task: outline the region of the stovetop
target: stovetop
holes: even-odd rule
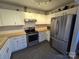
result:
[[[32,31],[26,30],[24,31],[28,34],[32,34],[37,33],[39,32],[35,30],[36,31]]]

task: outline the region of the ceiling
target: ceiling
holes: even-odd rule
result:
[[[51,0],[51,2],[47,4],[39,5],[40,4],[34,1],[36,0],[2,0],[2,1],[7,3],[14,4],[22,6],[27,6],[25,7],[33,8],[39,10],[46,11],[54,9],[63,5],[65,5],[69,3],[74,2],[74,0]],[[41,1],[42,1],[43,0],[41,0]]]

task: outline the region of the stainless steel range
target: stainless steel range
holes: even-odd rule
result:
[[[38,44],[39,40],[38,39],[38,35],[39,35],[38,31],[35,31],[35,27],[34,29],[29,29],[24,31],[27,33],[27,43],[28,47]]]
[[[38,39],[38,35],[39,35],[38,31],[35,30],[36,24],[35,25],[36,20],[32,19],[28,19],[28,21],[26,18],[25,23],[25,31],[27,35],[26,34],[27,38],[27,43],[28,47],[38,44],[39,40]]]

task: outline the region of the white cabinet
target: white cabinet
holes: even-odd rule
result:
[[[1,54],[1,59],[10,59],[11,55],[11,52],[9,48],[9,42],[8,40],[2,48],[1,47],[0,54],[1,52],[0,56]]]
[[[11,55],[11,53],[25,48],[27,47],[27,42],[26,38],[27,40],[26,35],[22,35],[20,36],[9,38],[2,48],[0,50],[0,59],[10,59]]]
[[[24,25],[24,14],[25,13],[21,12],[17,11],[19,12],[15,11],[15,21],[16,25]]]
[[[2,59],[1,56],[1,50],[0,53],[0,59]]]
[[[43,32],[39,32],[39,42],[41,42],[45,40],[49,41],[50,39],[50,31],[47,31]]]
[[[2,13],[2,20],[3,26],[11,25],[15,25],[15,18],[14,20],[15,15],[14,12],[13,12],[9,10],[3,10]]]
[[[27,47],[26,36],[27,35],[23,35],[21,36],[13,37],[12,39],[12,43],[13,45],[12,44],[13,48],[13,52],[23,49]]]
[[[46,36],[45,32],[39,32],[39,42],[41,42],[45,40],[46,40]]]
[[[50,30],[46,31],[46,37],[47,39],[45,40],[50,41],[50,31],[48,31]]]
[[[0,12],[0,26],[2,26],[2,16]]]
[[[7,26],[10,25],[8,26],[13,25],[24,25],[24,13],[23,12],[10,10],[4,9],[0,9],[0,15],[2,22],[3,27],[4,26]]]
[[[0,17],[0,27],[1,25],[2,27],[2,23],[1,22],[2,22]]]
[[[2,21],[3,18],[2,14],[3,14],[2,10],[0,10],[0,26],[4,25],[3,24],[3,21],[2,23],[3,20]]]

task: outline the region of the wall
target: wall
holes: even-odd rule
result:
[[[75,25],[73,36],[71,45],[70,54],[69,52],[70,57],[73,57],[73,59],[76,55],[76,51],[77,45],[79,41],[79,8],[78,8],[76,20]]]
[[[47,19],[50,24],[51,22],[51,18],[52,18],[64,15],[76,14],[77,9],[79,8],[77,7],[73,7],[75,8],[70,8],[70,9],[58,12],[51,14],[47,15]]]
[[[75,1],[79,6],[79,0],[75,0]]]
[[[8,33],[12,32],[16,32],[17,30],[17,32],[22,31],[24,31],[23,26],[3,26],[1,27],[0,28],[0,34]]]
[[[0,3],[0,8],[5,9],[15,10],[18,9],[21,11],[24,11],[23,7],[14,5],[9,4],[1,2]]]
[[[57,9],[59,9],[63,10],[65,6],[70,6],[67,8],[72,8],[70,7],[78,5],[74,2],[72,3],[70,3],[68,4],[57,8],[48,12],[48,14],[52,14],[60,11]]]

